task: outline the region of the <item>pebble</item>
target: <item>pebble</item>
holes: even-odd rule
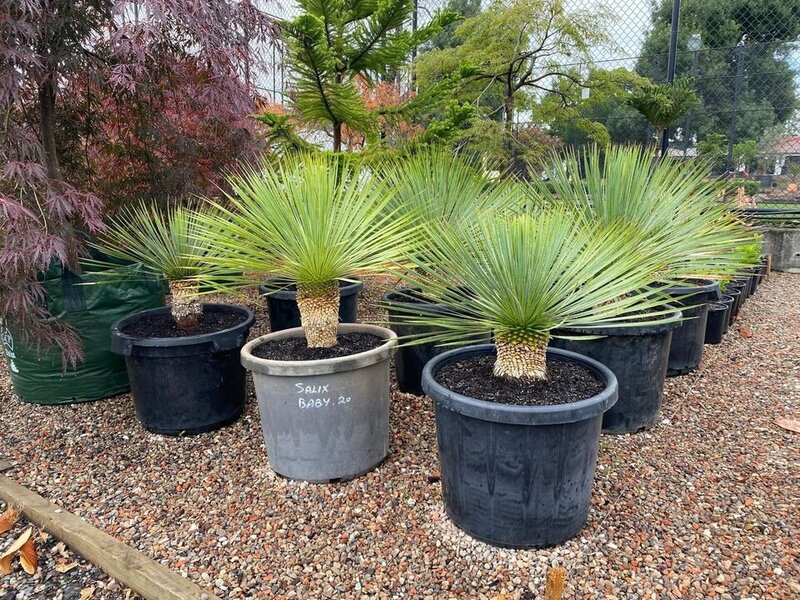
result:
[[[24,404],[13,396],[5,373],[0,371],[0,402],[3,424],[0,453],[16,465],[7,475],[190,578],[211,593],[227,598],[473,598],[529,600],[543,596],[547,570],[556,565],[568,569],[565,598],[742,598],[775,599],[800,597],[800,551],[796,542],[800,528],[800,436],[775,426],[775,418],[800,418],[800,275],[774,273],[747,303],[721,345],[705,347],[702,367],[693,374],[667,380],[662,415],[656,427],[641,435],[603,436],[588,523],[576,537],[553,549],[521,551],[493,548],[470,538],[448,520],[443,510],[438,470],[434,416],[430,400],[393,392],[390,455],[380,468],[352,481],[327,485],[300,484],[275,476],[268,464],[251,386],[245,414],[234,424],[212,434],[175,438],[151,435],[140,427],[128,395],[71,407],[41,407]],[[0,581],[0,597],[17,589],[17,599],[60,597],[31,595],[38,581],[18,571]],[[74,571],[82,582],[102,582],[93,598],[125,598],[98,569],[84,563]],[[385,288],[368,281],[361,300],[362,318],[381,318],[373,307]],[[252,335],[263,333],[266,316],[259,300],[251,297],[259,322]],[[52,574],[52,582],[65,582],[61,574]]]

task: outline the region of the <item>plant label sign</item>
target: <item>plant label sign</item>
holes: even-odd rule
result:
[[[16,356],[14,352],[14,340],[9,328],[0,319],[0,339],[2,340],[3,350],[8,360],[9,369],[14,373],[20,373],[15,362]]]
[[[335,390],[331,390],[331,384],[319,384],[299,382],[294,384],[297,395],[298,408],[302,410],[313,409],[317,409],[340,406],[350,403],[352,397],[337,394]]]

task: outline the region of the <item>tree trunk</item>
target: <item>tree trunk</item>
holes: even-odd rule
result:
[[[196,282],[190,281],[169,281],[170,297],[170,305],[171,313],[176,322],[177,328],[184,331],[190,331],[196,329],[199,324],[199,319],[202,314],[202,304],[198,301],[197,297],[199,286]]]
[[[48,177],[52,180],[61,180],[61,173],[56,149],[55,126],[55,119],[56,83],[53,76],[48,76],[38,87],[40,139],[43,150],[44,166]]]
[[[514,121],[514,100],[513,91],[504,98],[504,124],[506,139],[506,144],[509,160],[508,170],[512,174],[522,179],[527,178],[527,165],[520,158],[520,153],[514,141],[514,133],[513,129]]]
[[[309,348],[321,348],[332,347],[337,344],[337,331],[339,320],[340,293],[338,280],[319,285],[297,284],[297,301],[301,316],[301,322]]]
[[[342,123],[333,123],[333,152],[341,152],[342,134]]]
[[[505,122],[504,124],[507,132],[511,132],[513,126],[514,110],[514,97],[512,92],[505,97],[504,102],[504,112]]]
[[[493,370],[493,374],[497,377],[527,381],[547,380],[546,353],[549,339],[545,337],[522,342],[496,338],[497,356]]]

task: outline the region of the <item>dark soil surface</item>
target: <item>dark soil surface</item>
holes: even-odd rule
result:
[[[577,363],[558,360],[547,360],[548,380],[539,382],[529,383],[500,378],[493,376],[494,355],[472,357],[446,365],[439,370],[435,378],[438,383],[453,391],[465,396],[492,402],[515,405],[550,405],[563,404],[584,400],[602,391],[606,386],[592,370]]]
[[[138,338],[177,338],[212,333],[231,328],[241,323],[246,319],[246,315],[236,312],[205,312],[200,316],[198,327],[191,330],[179,330],[174,319],[169,313],[153,315],[149,315],[123,328],[121,333]]]
[[[387,341],[382,338],[374,335],[362,333],[348,333],[337,336],[338,344],[331,348],[308,348],[305,337],[284,339],[269,341],[254,348],[252,354],[262,359],[295,361],[320,360],[347,356],[371,350],[380,346]]]

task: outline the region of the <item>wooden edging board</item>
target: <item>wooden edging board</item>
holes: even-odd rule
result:
[[[39,495],[16,483],[7,477],[0,474],[0,499],[21,509],[27,519],[42,528],[109,575],[148,600],[221,600],[186,578],[149,558],[144,554],[94,527],[79,517],[60,508]]]

